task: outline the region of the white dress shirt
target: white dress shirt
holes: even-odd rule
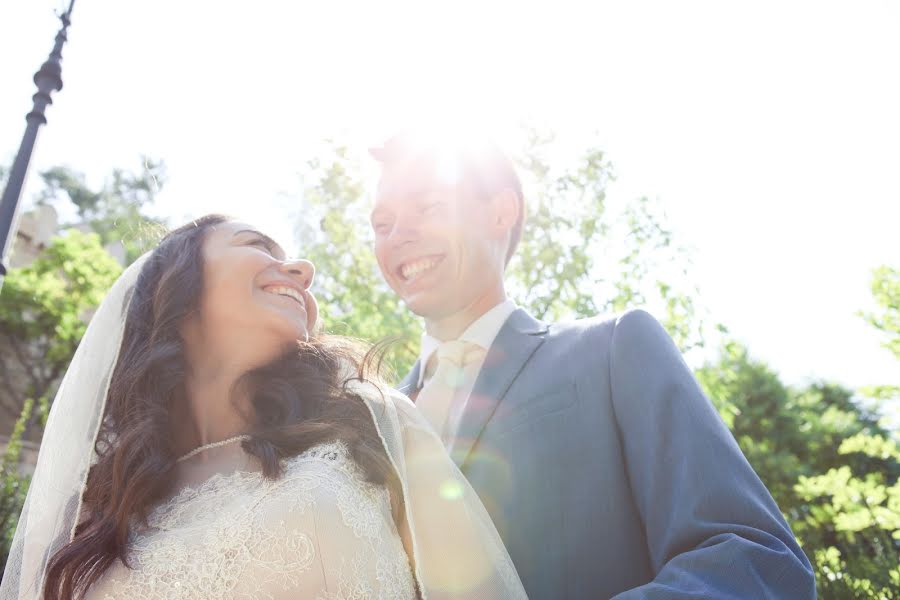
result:
[[[462,333],[458,339],[478,346],[484,350],[479,358],[465,368],[465,377],[449,409],[447,428],[449,442],[455,439],[461,417],[487,353],[503,325],[512,313],[518,308],[513,300],[507,299],[492,308],[477,319]],[[443,341],[423,333],[421,341],[419,378],[416,389],[421,389],[426,380],[429,362]]]

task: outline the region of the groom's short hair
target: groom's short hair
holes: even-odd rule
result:
[[[470,189],[483,198],[489,198],[507,189],[514,193],[519,209],[518,217],[510,231],[510,240],[505,260],[507,264],[514,254],[522,235],[525,212],[522,184],[512,161],[497,144],[478,135],[477,151],[449,146],[452,157],[458,166],[457,183]],[[404,131],[391,136],[381,147],[370,149],[370,154],[383,165],[398,166],[405,169],[429,169],[433,171],[435,165],[449,148],[430,143],[416,132]]]

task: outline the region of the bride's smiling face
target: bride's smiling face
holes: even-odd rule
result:
[[[318,314],[317,302],[309,290],[315,271],[313,264],[307,260],[286,258],[284,250],[272,239],[254,227],[242,222],[230,221],[211,227],[203,242],[203,283],[200,301],[199,325],[202,339],[224,343],[236,341],[242,354],[256,347],[267,354],[278,351],[290,342],[307,339],[314,328]]]

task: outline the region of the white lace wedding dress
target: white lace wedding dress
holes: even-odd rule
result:
[[[202,599],[320,599],[324,600],[405,599],[417,597],[409,560],[392,517],[389,494],[384,488],[367,483],[343,443],[335,442],[318,446],[286,461],[283,475],[277,480],[264,479],[254,460],[236,444],[207,451],[179,465],[177,493],[154,509],[144,525],[136,524],[129,540],[127,556],[131,569],[117,561],[88,592],[88,600],[135,599],[197,600]]]

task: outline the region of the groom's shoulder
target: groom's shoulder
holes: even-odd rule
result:
[[[642,308],[632,308],[625,311],[613,313],[605,313],[573,320],[548,323],[550,330],[561,333],[590,333],[611,332],[617,328],[648,327],[659,326],[659,321],[649,312]]]
[[[618,338],[640,335],[649,331],[662,329],[659,321],[649,312],[642,308],[633,308],[626,311],[615,313],[607,313],[573,320],[550,323],[548,328],[552,335],[562,338],[575,339],[583,339],[589,342],[595,342],[609,343],[614,335]]]

